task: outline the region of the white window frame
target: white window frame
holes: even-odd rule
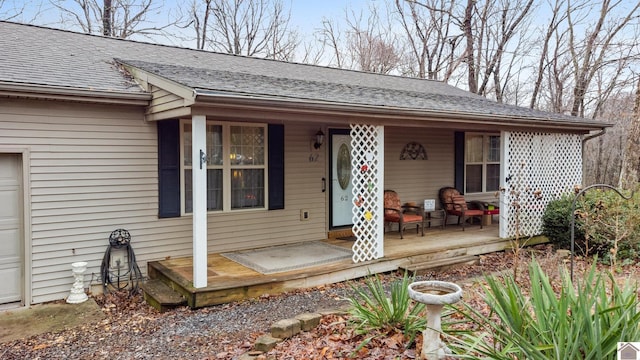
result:
[[[470,132],[465,134],[464,145],[464,194],[482,194],[496,191],[498,190],[487,190],[487,165],[496,165],[500,166],[500,161],[488,161],[488,159],[490,148],[490,144],[489,137],[497,137],[501,139],[501,133],[486,133]],[[482,165],[482,188],[480,192],[467,192],[467,165]],[[482,136],[483,152],[482,162],[467,162],[466,152],[468,139],[471,137],[476,137],[478,136]],[[501,152],[499,152],[499,156],[501,156]]]
[[[222,138],[223,148],[222,150],[223,162],[222,166],[207,163],[207,169],[222,169],[223,187],[222,193],[223,199],[223,203],[222,210],[208,210],[207,213],[223,213],[251,211],[263,211],[268,209],[268,124],[262,123],[239,122],[207,121],[206,126],[217,125],[222,127]],[[233,169],[262,169],[264,173],[264,207],[259,207],[231,209],[231,173]],[[264,163],[261,165],[232,165],[230,157],[231,147],[231,126],[250,127],[262,127],[264,130]],[[180,122],[180,180],[181,214],[184,216],[190,216],[193,212],[186,212],[185,175],[185,170],[191,170],[193,165],[185,165],[185,158],[184,129],[186,124],[191,124],[191,120],[183,119]]]

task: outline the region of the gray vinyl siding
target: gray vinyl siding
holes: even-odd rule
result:
[[[31,198],[31,219],[32,239],[31,259],[32,275],[30,304],[60,299],[67,297],[73,281],[70,264],[76,261],[89,261],[85,281],[96,280],[111,231],[121,227],[129,230],[132,236],[132,245],[140,268],[146,275],[146,262],[167,257],[191,256],[192,252],[192,224],[190,216],[158,220],[157,132],[155,124],[143,122],[143,110],[131,107],[28,101],[3,102],[0,108],[0,146],[29,147],[31,185],[26,190]],[[326,166],[323,151],[317,162],[309,162],[309,141],[318,128],[304,125],[285,125],[285,165],[286,177],[285,210],[259,210],[209,214],[208,251],[217,252],[326,238],[325,213],[325,193],[321,192],[321,182]],[[307,221],[300,221],[300,209],[307,209],[312,217]]]
[[[31,298],[27,302],[36,303],[65,298],[73,281],[69,265],[75,261],[89,261],[89,267],[84,278],[96,280],[111,231],[122,226],[132,233],[132,246],[142,269],[146,272],[146,261],[161,258],[170,254],[174,256],[191,254],[190,219],[172,219],[159,221],[157,217],[157,145],[155,124],[143,122],[143,109],[123,106],[83,105],[68,103],[12,101],[3,103],[0,109],[0,146],[29,147],[30,167],[30,187],[26,189],[31,201],[31,224],[32,235],[31,260]]]
[[[412,201],[421,204],[424,199],[435,199],[438,208],[438,191],[441,187],[454,185],[454,134],[453,130],[385,127],[385,168],[384,183],[385,189],[394,190],[398,193],[403,203]],[[426,151],[428,160],[400,160],[400,155],[403,149],[410,142],[416,142],[422,144]]]
[[[163,111],[173,109],[184,106],[185,102],[183,98],[177,95],[163,89],[159,88],[155,86],[151,86],[152,92],[152,100],[149,107],[148,112],[150,113]]]

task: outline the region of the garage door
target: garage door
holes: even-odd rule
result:
[[[22,183],[20,154],[0,154],[0,279],[2,279],[2,286],[0,286],[0,304],[21,301],[23,279],[22,274],[23,262],[22,221]]]

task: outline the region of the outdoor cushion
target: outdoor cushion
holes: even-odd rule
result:
[[[384,191],[384,199],[385,217],[397,215],[399,211],[402,211],[402,208],[400,199],[396,193],[392,191]]]

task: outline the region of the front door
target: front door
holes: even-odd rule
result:
[[[22,270],[23,266],[22,225],[22,196],[21,155],[15,154],[0,154],[0,205],[0,252],[0,279],[2,279],[2,286],[0,286],[0,304],[22,301]]]
[[[331,160],[330,175],[331,180],[330,193],[330,228],[348,227],[352,225],[352,208],[353,204],[352,200],[351,167],[351,138],[349,129],[330,129],[330,156]]]

